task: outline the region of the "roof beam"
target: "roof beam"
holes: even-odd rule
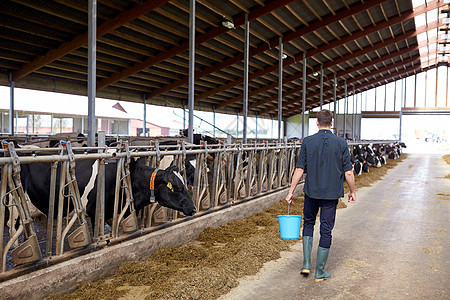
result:
[[[73,39],[60,45],[57,49],[50,50],[43,56],[36,57],[33,62],[27,64],[22,66],[21,69],[14,71],[12,75],[14,81],[18,80],[46,65],[83,46],[87,45],[88,41],[88,32],[77,36]],[[97,29],[97,39],[121,26],[158,7],[169,1],[170,0],[149,0],[144,3],[133,7],[131,10],[121,13],[112,20],[103,22]]]
[[[418,28],[399,35],[394,38],[390,38],[380,42],[373,44],[370,46],[357,51],[352,54],[338,58],[333,61],[329,61],[323,65],[324,70],[352,59],[357,58],[366,54],[399,42],[405,40],[409,39],[422,33],[439,27],[440,23],[435,21],[428,25],[424,25]],[[251,97],[277,86],[276,82],[266,85],[255,91],[250,92],[249,95]],[[378,59],[368,59],[371,63],[373,65],[398,55],[399,54],[393,53],[391,55],[379,56]],[[249,105],[249,109],[254,108],[260,105],[276,100],[276,96],[256,102]],[[302,77],[301,72],[282,79],[284,83],[291,82]],[[242,98],[240,95],[239,97],[235,97],[229,100],[231,102],[237,102]],[[426,40],[425,42],[419,43],[419,48],[425,46],[427,42]],[[314,70],[308,70],[306,74],[312,74]],[[358,64],[356,67],[360,69],[365,68]],[[285,91],[282,95],[288,95]],[[338,74],[343,71],[336,73]],[[298,89],[300,92],[301,88]]]
[[[336,78],[342,77],[349,73],[355,72],[359,70],[382,62],[390,59],[394,57],[400,56],[414,51],[418,51],[419,47],[416,45],[415,47],[402,49],[401,51],[392,53],[391,55],[387,54],[379,58],[351,68],[336,73]],[[373,71],[365,73],[366,75],[371,76],[374,74],[385,71],[388,66],[390,70],[395,66],[405,64],[410,60],[406,59],[407,60],[396,62],[398,63],[388,65]],[[295,104],[294,103],[300,100],[294,99],[284,103],[283,106]],[[358,78],[352,79],[347,81],[348,84],[361,79],[359,76]],[[325,88],[324,92],[332,91],[333,87]],[[310,93],[306,95],[309,97],[315,96],[318,94],[316,93]],[[272,107],[268,107],[264,112],[275,109],[277,108]],[[415,56],[414,60],[420,59],[420,56]],[[285,92],[284,95],[288,95],[288,92]],[[297,92],[297,88],[296,90],[293,92]]]
[[[97,85],[97,89],[101,89],[122,79],[132,75],[152,66],[189,49],[189,40],[186,40],[178,46],[174,46],[166,51],[163,51],[154,57],[150,57],[140,63],[137,63],[132,66],[121,71],[113,74],[108,78],[100,81]],[[272,0],[264,6],[259,6],[250,12],[248,18],[249,21],[253,20],[280,8],[295,0]],[[199,45],[208,41],[230,30],[222,25],[211,29],[204,34],[196,36],[194,44]],[[241,12],[233,21],[235,27],[239,27],[243,25],[245,20],[245,14]],[[188,82],[188,76],[185,76],[186,80],[177,85],[171,85],[169,89],[164,89],[164,92],[177,87]],[[147,98],[153,97],[162,93],[162,92],[155,94],[153,93],[149,94]]]
[[[390,75],[381,77],[379,81],[386,80],[404,73],[416,70],[420,68],[420,57],[414,57],[410,63],[413,65],[402,70],[393,72]],[[380,70],[374,73],[370,75],[379,75],[384,72],[386,72],[394,68],[405,65],[400,62],[399,63],[387,66],[387,67],[380,68]],[[287,114],[294,111],[298,111],[299,107],[301,107],[301,103],[300,105],[287,109],[283,108],[283,112]],[[347,85],[351,85],[351,84],[355,83],[355,90],[357,83],[357,79],[347,80]],[[375,83],[372,81],[366,84],[362,84],[357,88],[360,89],[363,87],[371,85]],[[340,89],[337,94],[337,98],[344,93],[343,89]],[[307,105],[318,103],[318,100],[307,103]],[[259,113],[262,114],[267,113],[264,111]],[[323,100],[329,99],[330,97],[327,98]],[[272,108],[270,111],[274,111]],[[301,100],[297,100],[297,102]]]
[[[334,41],[323,47],[319,47],[306,53],[306,57],[310,57],[335,48],[357,39],[364,37],[369,34],[377,32],[380,30],[396,24],[413,18],[416,16],[444,5],[443,2],[438,2],[434,1],[427,4],[427,6],[423,5],[417,8],[413,11],[407,12],[400,16],[394,17],[387,21],[382,21],[373,27],[367,28],[363,31],[359,31],[349,36]],[[236,80],[209,91],[196,96],[196,100],[202,99],[223,91],[234,86],[242,83],[242,78]],[[275,64],[264,69],[265,70],[258,71],[249,76],[249,80],[251,80],[277,70],[279,65]],[[295,58],[288,58],[284,60],[283,65],[288,66],[303,59],[303,53],[299,53]],[[233,103],[230,101],[226,101],[216,106],[219,109]],[[327,18],[325,18],[322,23],[326,22]],[[338,16],[339,14],[334,15]]]
[[[360,12],[366,10],[388,0],[375,0],[364,3],[359,3],[351,6],[349,10],[345,9],[339,11],[335,15],[331,14],[321,21],[319,20],[312,22],[307,26],[303,26],[296,31],[290,31],[283,35],[282,42],[285,43],[300,37],[306,34],[314,31]],[[239,62],[243,61],[244,57],[242,52],[235,56],[202,71],[195,74],[195,78],[198,79],[202,77]],[[264,52],[272,48],[276,48],[279,42],[279,38],[274,38],[268,43],[260,43],[258,47],[250,49],[250,57],[251,57]],[[185,76],[180,80],[156,90],[153,92],[148,94],[146,98],[152,98],[171,89],[175,88],[188,82],[188,76]],[[228,88],[229,87],[219,87],[220,91],[209,94],[203,93],[199,99],[196,95],[196,100],[202,99]],[[232,86],[242,83],[242,78],[239,83]],[[271,70],[269,73],[275,70]]]
[[[382,77],[376,82],[371,81],[364,84],[360,84],[359,86],[355,86],[355,91],[360,92],[364,91],[384,85],[388,83],[393,82],[399,79],[394,79],[397,77],[401,77],[406,74],[413,72],[418,74],[435,68],[439,65],[435,65],[423,68],[419,65],[415,64],[413,65],[393,72],[387,76]],[[298,114],[293,112],[299,111],[299,106],[292,108],[285,111],[288,116],[287,117]],[[337,96],[338,100],[342,100],[344,95],[344,91],[342,88]],[[314,105],[320,102],[316,99],[315,101],[311,101],[308,105]],[[325,100],[331,99],[333,97],[329,97]]]

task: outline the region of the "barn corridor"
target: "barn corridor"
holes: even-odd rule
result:
[[[284,253],[279,260],[267,263],[258,274],[244,279],[239,286],[219,299],[390,299],[417,299],[426,297],[432,299],[450,299],[450,289],[448,273],[450,269],[450,238],[448,225],[450,206],[450,165],[443,160],[442,155],[434,154],[409,154],[408,158],[387,174],[384,179],[370,187],[357,189],[357,202],[337,212],[336,223],[333,233],[333,241],[327,266],[332,275],[331,279],[320,283],[314,282],[313,274],[306,278],[299,273],[302,262],[302,246],[301,241],[294,246],[295,251]],[[315,257],[319,234],[317,221],[312,256],[312,273],[315,265]]]

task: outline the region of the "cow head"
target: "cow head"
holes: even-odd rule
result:
[[[186,188],[183,178],[179,172],[178,168],[175,166],[171,166],[164,170],[159,170],[155,180],[155,196],[157,201],[160,205],[174,209],[183,212],[183,214],[190,216],[194,215],[196,211],[196,208]]]
[[[176,166],[171,166],[164,170],[158,170],[155,180],[154,185],[155,200],[162,206],[177,210],[188,216],[194,215],[196,211],[196,208],[189,193],[186,188],[182,178]],[[133,188],[133,194],[135,201],[136,209],[139,210],[144,206],[150,204],[150,199],[151,195],[150,188],[150,179],[152,174],[155,169],[148,166],[142,163],[142,159],[135,162],[133,160],[130,166]]]

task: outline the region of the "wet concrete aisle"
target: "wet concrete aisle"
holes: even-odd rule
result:
[[[326,269],[332,273],[331,279],[318,283],[314,282],[314,276],[304,277],[299,273],[302,262],[302,246],[301,241],[294,246],[295,251],[283,253],[282,258],[274,262],[268,262],[257,275],[245,278],[238,287],[219,299],[259,299],[417,299],[421,298],[436,299],[450,299],[450,217],[450,166],[437,154],[409,154],[408,158],[387,174],[384,179],[370,187],[357,189],[357,202],[344,209],[338,210],[331,249]],[[319,234],[317,220],[312,257],[312,267],[314,267]]]

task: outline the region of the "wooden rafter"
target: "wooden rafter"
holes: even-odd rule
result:
[[[86,32],[85,34],[79,35],[70,41],[62,44],[56,49],[51,50],[41,57],[37,57],[32,63],[24,65],[21,69],[12,73],[13,80],[17,80],[48,64],[78,48],[87,44],[88,40],[88,33]],[[169,1],[167,0],[149,0],[141,4],[136,6],[128,12],[122,12],[115,18],[110,21],[107,21],[98,26],[97,33],[98,38],[119,27],[129,22],[159,6]]]

